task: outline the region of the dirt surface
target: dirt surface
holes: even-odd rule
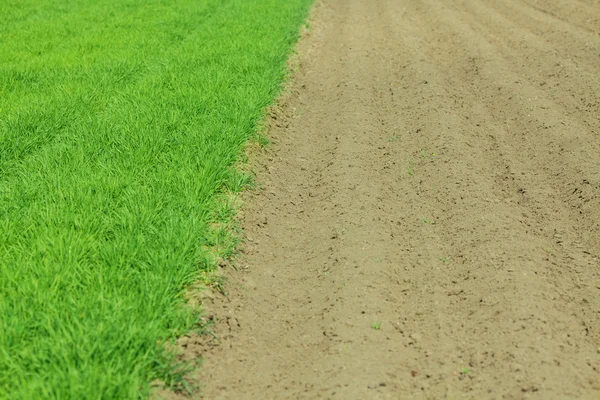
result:
[[[229,270],[229,297],[214,296],[205,306],[215,317],[220,346],[189,337],[182,342],[188,358],[205,356],[201,375],[206,399],[387,399],[412,398],[535,399],[600,398],[600,22],[599,0],[475,0],[324,0],[315,10],[310,32],[300,45],[300,67],[268,131],[274,143],[255,163],[262,189],[248,196],[243,214],[246,241],[237,260],[240,271]]]

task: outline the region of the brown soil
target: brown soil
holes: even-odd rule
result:
[[[300,45],[300,66],[269,131],[274,143],[255,163],[262,189],[248,196],[243,212],[246,243],[238,260],[240,271],[229,270],[228,297],[216,296],[206,306],[215,317],[220,346],[207,346],[204,341],[190,338],[183,341],[188,357],[206,357],[200,377],[206,399],[388,399],[411,398],[535,399],[600,398],[600,121],[600,2],[596,0],[369,0],[324,0],[315,10],[311,31]]]

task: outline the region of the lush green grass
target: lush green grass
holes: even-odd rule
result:
[[[5,0],[0,3],[0,398],[131,398],[147,396],[151,379],[176,380],[171,357],[161,345],[195,326],[199,315],[183,305],[185,287],[211,268],[211,248],[223,252],[231,250],[231,236],[227,225],[232,213],[218,194],[239,189],[243,179],[232,167],[276,94],[285,73],[285,62],[311,0]],[[226,229],[219,229],[215,221],[225,222]]]

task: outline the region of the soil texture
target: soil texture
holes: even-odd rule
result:
[[[254,161],[260,189],[248,194],[242,214],[245,240],[237,260],[238,270],[228,269],[228,296],[214,295],[203,302],[214,319],[219,342],[189,337],[181,341],[188,358],[205,357],[200,375],[205,399],[537,399],[600,399],[600,3],[596,0],[324,0],[315,7],[310,30],[299,46],[299,65],[287,94],[271,117],[269,135],[274,143]]]

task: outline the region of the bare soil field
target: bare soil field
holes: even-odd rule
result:
[[[189,337],[182,340],[186,358],[205,357],[199,378],[207,399],[529,399],[600,399],[600,2],[596,0],[470,0],[323,0],[314,10],[310,31],[299,45],[299,64],[289,91],[271,118],[269,134],[274,144],[254,162],[260,189],[248,194],[242,214],[245,240],[237,260],[238,270],[228,269],[228,296],[213,295],[203,299],[220,341]]]

